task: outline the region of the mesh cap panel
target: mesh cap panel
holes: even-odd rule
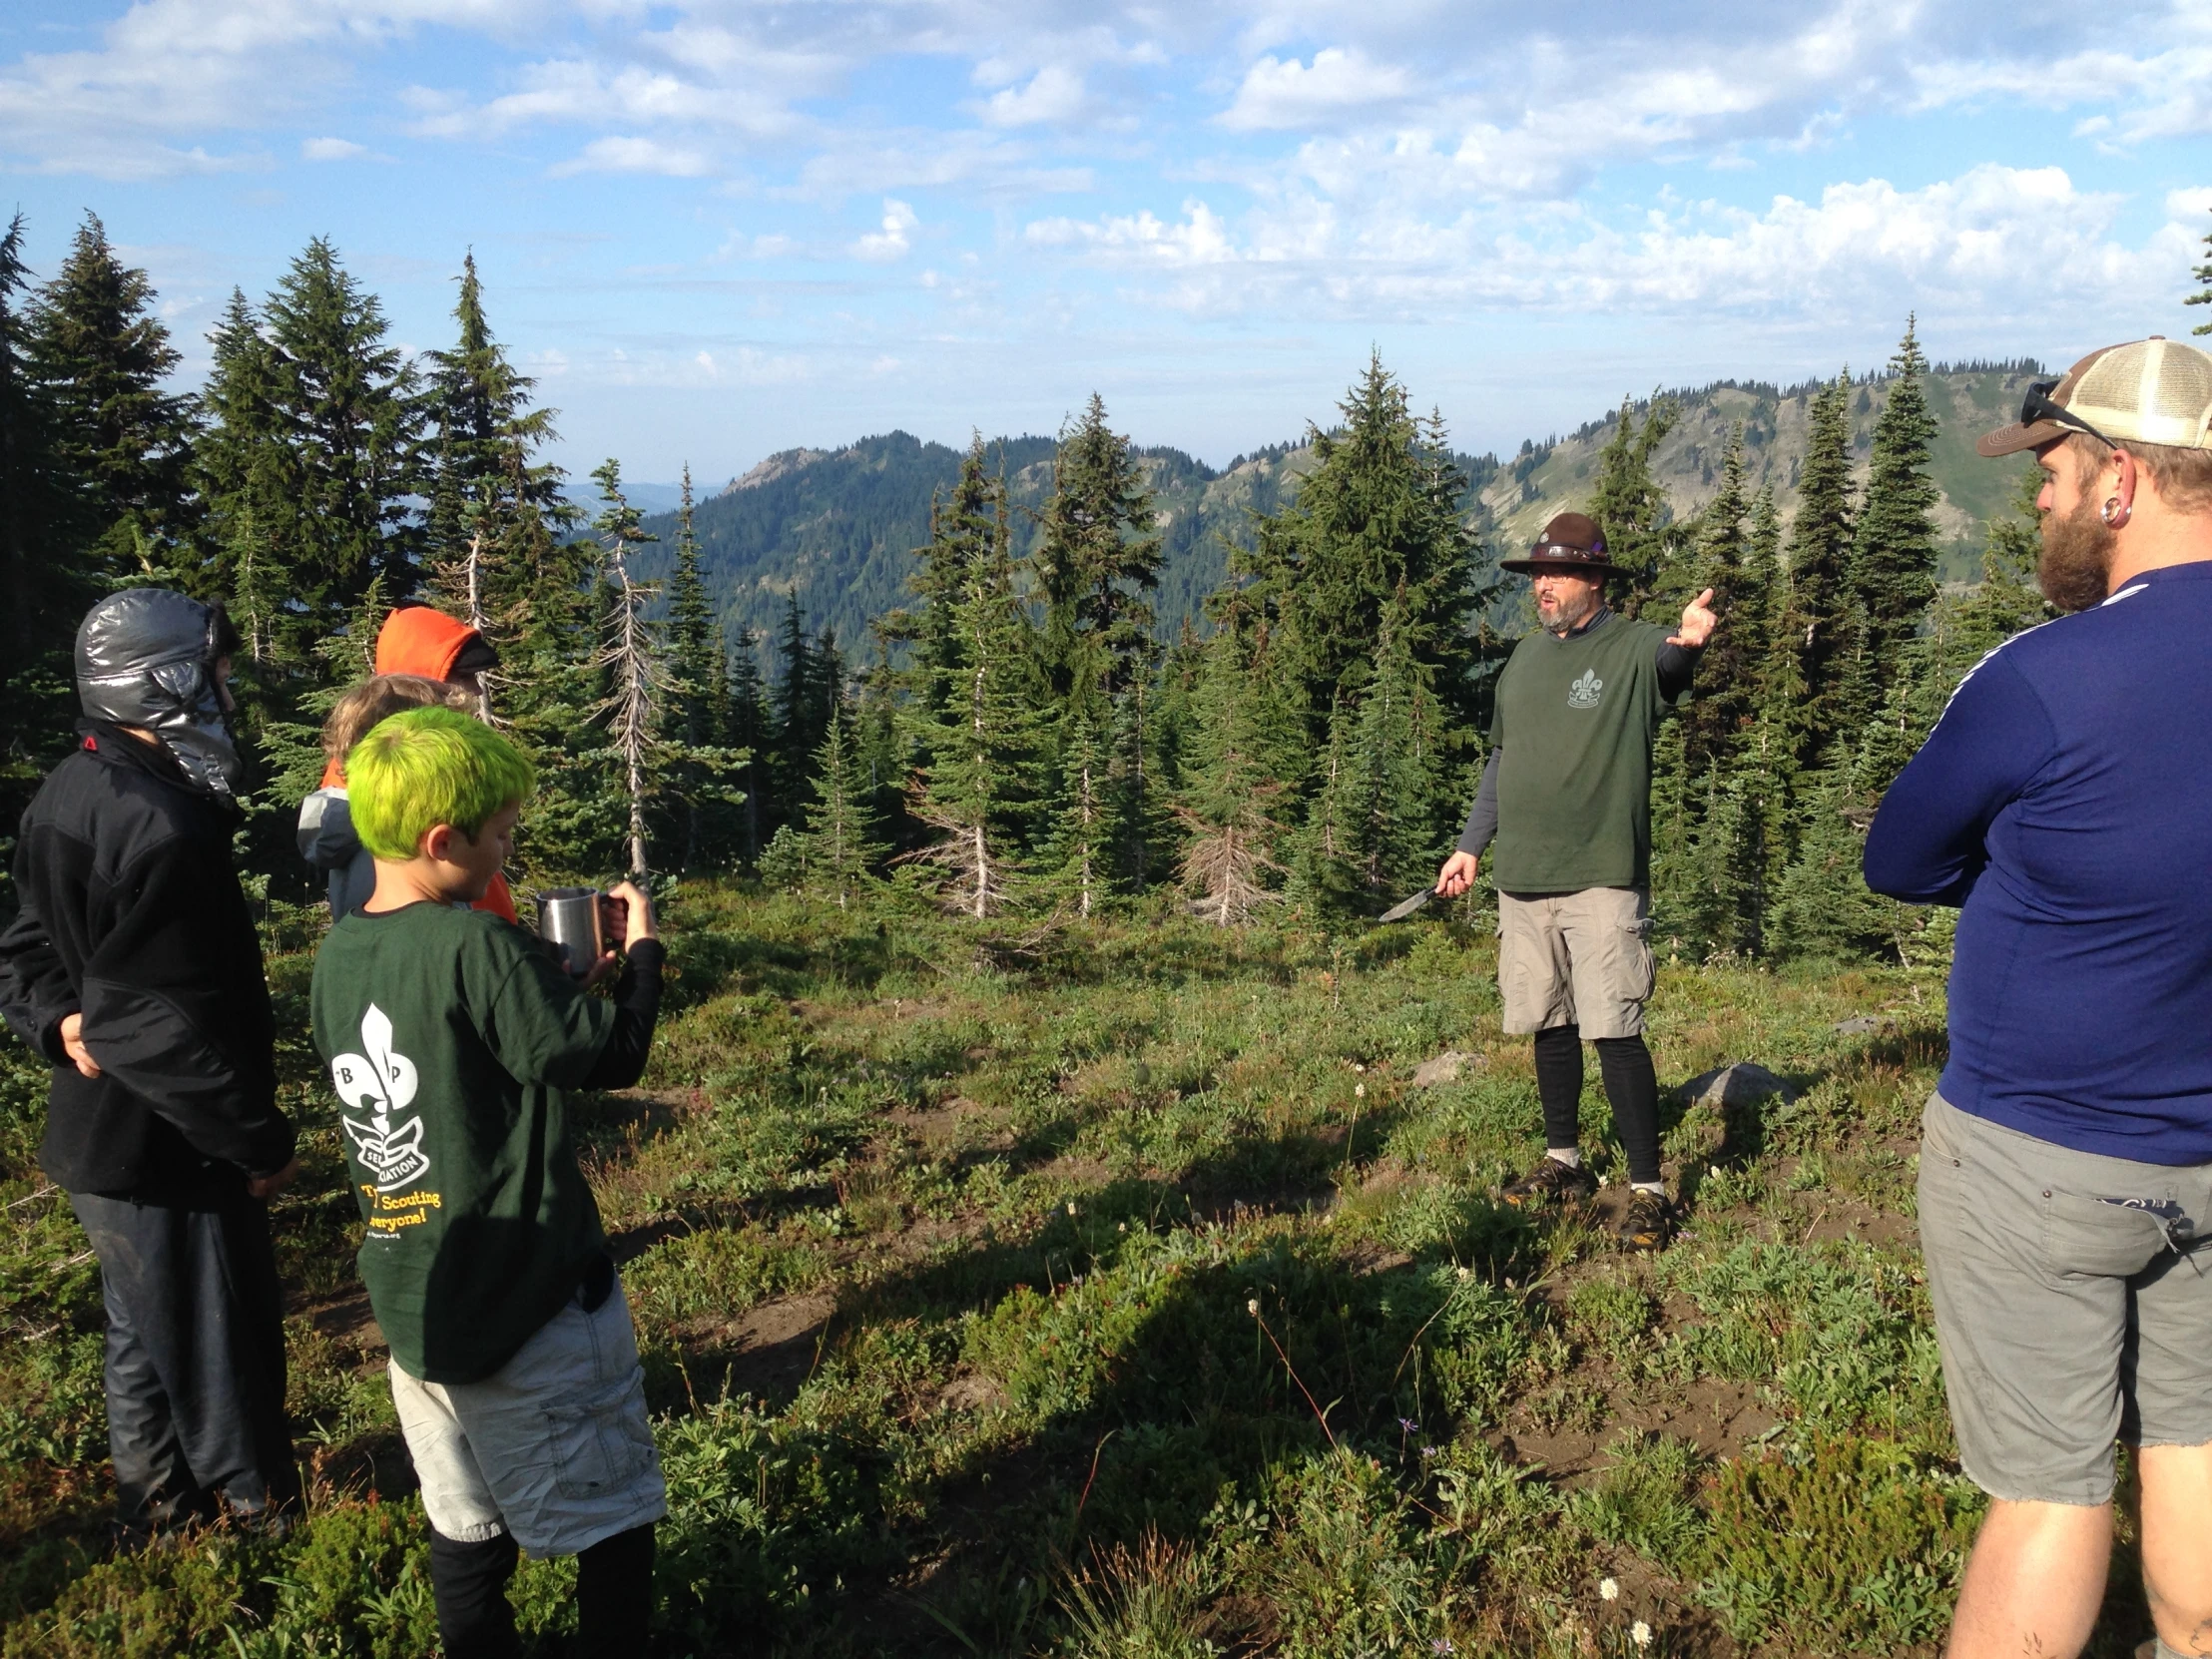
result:
[[[2069,411],[2115,438],[2186,448],[2212,448],[2212,356],[2180,342],[2154,338],[2113,347],[2097,356],[2061,400]]]

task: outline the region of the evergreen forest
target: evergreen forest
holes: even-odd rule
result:
[[[1164,903],[1231,925],[1273,909],[1325,923],[1370,915],[1426,881],[1453,839],[1482,760],[1487,687],[1509,651],[1520,586],[1497,574],[1496,462],[1463,456],[1387,365],[1372,359],[1305,441],[1296,488],[1255,490],[1207,547],[1216,584],[1161,627],[1162,572],[1202,515],[1161,509],[1156,483],[1181,491],[1170,452],[1140,452],[1095,396],[1054,442],[971,443],[897,570],[874,572],[864,634],[805,614],[794,586],[773,628],[725,630],[687,477],[680,510],[648,525],[611,461],[592,472],[593,511],[543,455],[555,422],[498,342],[472,260],[463,263],[449,346],[409,358],[393,344],[379,299],[317,239],[259,300],[236,291],[212,334],[213,366],[198,393],[180,392],[156,293],[89,215],[50,281],[29,281],[19,221],[0,245],[0,407],[12,607],[0,710],[0,812],[9,822],[70,735],[69,646],[75,619],[102,591],[154,582],[227,603],[247,643],[237,676],[252,774],[244,850],[270,905],[311,898],[288,838],[291,810],[320,773],[320,717],[370,665],[376,628],[394,604],[433,603],[477,625],[500,652],[490,716],[530,751],[544,783],[519,849],[526,877],[727,872],[848,904],[906,895],[970,917],[1036,924]],[[1616,601],[1667,621],[1702,587],[1716,590],[1720,635],[1662,742],[1654,825],[1657,933],[1679,959],[1907,959],[1940,923],[1864,890],[1856,844],[1875,804],[1966,667],[2004,636],[2039,619],[2027,495],[1990,525],[1979,582],[1939,588],[1928,363],[1910,326],[1889,365],[1864,488],[1855,488],[1850,374],[1815,389],[1789,523],[1746,459],[1760,432],[1728,431],[1709,502],[1678,518],[1651,464],[1682,410],[1665,396],[1626,406],[1605,427],[1588,504],[1634,573]],[[1007,480],[1043,472],[1031,506]]]

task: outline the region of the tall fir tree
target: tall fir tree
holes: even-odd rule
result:
[[[1813,394],[1809,411],[1807,447],[1799,477],[1800,495],[1787,554],[1789,600],[1783,627],[1798,656],[1796,672],[1805,694],[1791,725],[1800,759],[1810,761],[1842,723],[1843,670],[1849,615],[1849,578],[1855,523],[1850,395],[1851,379],[1848,368]]]
[[[1115,697],[1150,667],[1152,611],[1147,596],[1158,584],[1162,544],[1143,467],[1127,438],[1110,429],[1101,397],[1093,391],[1080,420],[1061,434],[1055,455],[1053,491],[1045,506],[1034,566],[1044,608],[1043,657],[1061,700]]]
[[[2208,232],[2203,239],[2206,255],[2204,262],[2195,266],[2192,273],[2194,279],[2203,285],[2195,292],[2185,297],[2184,305],[2212,304],[2212,232]],[[2195,335],[2212,334],[2212,320],[2195,325],[2191,332]]]
[[[1838,710],[1841,731],[1855,732],[1876,716],[1935,595],[1938,545],[1934,511],[1940,496],[1930,469],[1937,426],[1922,381],[1928,366],[1911,319],[1892,364],[1889,396],[1874,429],[1866,505],[1855,528],[1849,569],[1848,662]]]
[[[193,562],[184,554],[197,508],[190,478],[195,401],[167,385],[182,358],[157,312],[155,290],[145,271],[126,266],[117,256],[99,219],[88,212],[56,276],[42,287],[29,315],[31,372],[40,384],[54,427],[53,447],[59,467],[79,481],[86,497],[87,564],[109,579],[191,580]]]
[[[1019,896],[1028,839],[1035,830],[1046,735],[1041,726],[1048,690],[1028,614],[1016,595],[1003,490],[984,476],[979,442],[964,461],[956,513],[939,516],[916,586],[928,599],[918,630],[917,667],[925,677],[910,708],[910,731],[920,765],[910,788],[908,810],[936,838],[902,857],[917,871],[930,871],[946,906],[979,919],[998,912]]]
[[[765,686],[751,633],[742,633],[730,653],[727,683],[725,742],[746,756],[734,781],[745,797],[739,808],[738,849],[745,868],[756,865],[772,829],[765,830],[763,793],[768,774],[766,760],[771,740],[771,726]]]
[[[734,779],[717,791],[716,768],[708,753],[726,747],[729,716],[727,658],[704,580],[695,525],[692,481],[688,461],[682,471],[668,609],[669,735],[687,751],[687,758],[678,766],[675,791],[682,869],[697,869],[714,836],[717,811]]]
[[[1599,473],[1589,512],[1604,532],[1612,562],[1629,573],[1626,586],[1613,599],[1624,615],[1638,617],[1680,541],[1665,494],[1654,476],[1652,461],[1657,448],[1679,420],[1680,409],[1673,399],[1654,395],[1639,426],[1631,401],[1624,396],[1612,435],[1599,457]]]
[[[1374,355],[1341,406],[1342,429],[1310,434],[1314,461],[1291,508],[1254,521],[1255,547],[1232,555],[1231,570],[1244,584],[1243,602],[1258,608],[1271,637],[1271,656],[1295,694],[1313,748],[1326,743],[1331,712],[1341,696],[1355,700],[1374,669],[1373,650],[1385,611],[1395,607],[1402,645],[1429,675],[1436,695],[1452,713],[1454,734],[1470,734],[1479,690],[1474,674],[1481,657],[1470,623],[1483,599],[1472,578],[1476,540],[1460,515],[1467,480],[1452,462],[1441,421],[1412,414],[1404,389]]]
[[[809,784],[811,802],[804,812],[804,830],[788,825],[776,837],[786,851],[785,861],[797,887],[822,894],[844,910],[872,886],[871,867],[885,851],[876,835],[869,792],[848,709],[841,699],[830,711],[825,738],[812,768]]]
[[[0,592],[8,596],[0,612],[0,833],[9,836],[44,772],[73,742],[74,695],[71,651],[76,624],[99,592],[98,575],[80,554],[91,519],[83,496],[53,450],[58,425],[31,363],[31,324],[25,299],[30,285],[23,256],[24,219],[18,213],[0,237]],[[0,893],[7,893],[5,868],[0,867]]]
[[[1290,832],[1281,818],[1286,790],[1281,761],[1287,741],[1303,737],[1303,720],[1281,695],[1280,682],[1264,661],[1269,645],[1265,625],[1237,626],[1243,619],[1231,614],[1231,625],[1216,633],[1199,655],[1190,691],[1190,741],[1175,814],[1185,834],[1178,876],[1191,911],[1220,927],[1244,923],[1283,897],[1279,879],[1290,872],[1281,858]]]
[[[454,313],[457,335],[452,348],[424,353],[431,369],[426,394],[429,424],[435,429],[428,446],[428,510],[423,532],[423,555],[446,608],[487,632],[509,625],[533,583],[526,550],[534,526],[551,519],[565,531],[568,518],[561,469],[534,458],[555,436],[555,410],[531,405],[532,378],[517,372],[490,328],[473,253],[464,256]]]

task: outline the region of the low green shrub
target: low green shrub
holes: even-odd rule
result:
[[[1700,1595],[1717,1610],[1740,1643],[1787,1639],[1800,1652],[1822,1655],[1879,1652],[1936,1639],[1947,1623],[1962,1565],[1985,1500],[1970,1484],[1894,1441],[1863,1439],[1820,1439],[1801,1449],[1778,1450],[1723,1466],[1709,1491],[1710,1533]]]

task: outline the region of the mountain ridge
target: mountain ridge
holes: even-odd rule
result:
[[[771,454],[695,504],[695,520],[709,592],[730,640],[774,641],[796,594],[812,635],[830,627],[854,661],[867,657],[867,623],[908,601],[913,551],[927,540],[931,497],[956,479],[961,451],[894,428],[834,449],[799,446]],[[1172,446],[1137,446],[1160,516],[1164,566],[1154,606],[1158,637],[1172,639],[1186,622],[1202,626],[1203,601],[1227,573],[1227,543],[1250,545],[1250,517],[1291,504],[1312,459],[1311,437],[1245,451],[1219,470]],[[1772,487],[1785,523],[1794,516],[1814,380],[1791,386],[1728,378],[1626,402],[1634,419],[1647,419],[1655,396],[1673,400],[1678,419],[1652,455],[1655,475],[1677,520],[1693,516],[1712,498],[1729,433],[1742,422],[1749,487]],[[1941,574],[1947,581],[1973,580],[1986,522],[2007,510],[2020,468],[1975,457],[1973,437],[2009,419],[2038,364],[2022,361],[1939,365],[1923,378],[1938,426],[1932,468],[1940,492],[1936,521],[1947,543]],[[1617,407],[1562,436],[1526,442],[1514,457],[1456,454],[1470,481],[1463,514],[1485,545],[1484,565],[1531,539],[1554,512],[1587,507],[1621,412]],[[1024,555],[1037,544],[1057,441],[1028,433],[985,441],[986,463],[1006,477],[1015,552]],[[1850,413],[1856,481],[1866,483],[1873,431],[1894,381],[1881,373],[1853,377]],[[637,567],[647,579],[665,579],[673,557],[674,513],[659,511],[646,520],[660,541],[641,549]]]

